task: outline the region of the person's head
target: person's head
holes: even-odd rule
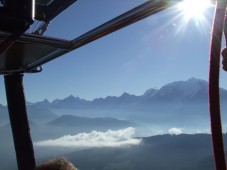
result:
[[[72,163],[69,162],[63,158],[60,158],[52,160],[46,162],[42,164],[37,166],[35,170],[78,170],[78,169],[74,167]]]

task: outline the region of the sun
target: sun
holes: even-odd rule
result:
[[[179,9],[185,20],[196,19],[196,20],[200,20],[204,18],[205,11],[212,5],[210,0],[185,0],[178,4],[177,8]]]
[[[208,36],[207,31],[210,27],[211,13],[214,10],[215,0],[174,0],[171,2],[177,2],[178,3],[168,10],[172,12],[169,13],[172,14],[172,17],[166,25],[171,24],[174,31],[174,35],[176,39],[180,39],[184,37],[187,33],[191,33],[195,30],[200,33],[201,36]]]

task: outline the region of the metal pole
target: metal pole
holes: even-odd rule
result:
[[[4,76],[5,80],[5,85],[7,98],[9,114],[11,125],[16,153],[18,168],[18,170],[34,170],[36,165],[35,160],[33,146],[30,134],[30,130],[29,125],[27,114],[25,98],[23,87],[23,74],[16,74],[12,75],[6,75]]]

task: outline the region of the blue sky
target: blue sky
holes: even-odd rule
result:
[[[191,77],[199,78],[208,80],[209,52],[211,25],[214,11],[212,6],[206,11],[205,16],[202,20],[191,19],[187,22],[176,8],[164,11],[149,17],[139,22],[89,44],[65,55],[43,66],[43,72],[36,74],[26,74],[24,81],[26,96],[27,100],[33,102],[40,101],[46,98],[51,101],[57,98],[65,98],[71,94],[86,99],[91,100],[98,97],[114,96],[118,96],[125,92],[132,94],[139,95],[143,94],[148,89],[154,87],[159,88],[167,83],[178,80],[186,80]],[[68,39],[72,39],[84,33],[110,19],[145,1],[141,0],[134,1],[130,0],[83,0],[79,0],[66,11],[52,21],[45,35]],[[227,87],[226,74],[221,74],[221,87]],[[1,98],[0,103],[5,103],[5,92],[1,92]],[[3,87],[3,81],[1,78],[1,84]]]

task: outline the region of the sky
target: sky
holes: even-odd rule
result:
[[[193,17],[188,19],[185,14],[177,8],[172,8],[151,16],[145,19],[93,42],[48,63],[44,65],[42,73],[32,74],[25,74],[24,79],[24,86],[27,101],[34,102],[45,100],[45,98],[52,102],[55,99],[62,99],[72,94],[72,95],[89,100],[100,97],[113,96],[119,96],[125,92],[137,95],[141,95],[149,88],[159,88],[168,83],[180,80],[186,80],[192,77],[208,80],[209,54],[210,41],[212,20],[213,20],[214,7],[208,7],[200,18]],[[79,0],[51,22],[45,35],[71,40],[78,36],[144,2],[143,0],[113,0]],[[221,86],[227,89],[226,73],[221,72]],[[5,93],[2,87],[0,94],[0,103],[5,104]],[[0,85],[4,88],[3,78],[0,78]]]

